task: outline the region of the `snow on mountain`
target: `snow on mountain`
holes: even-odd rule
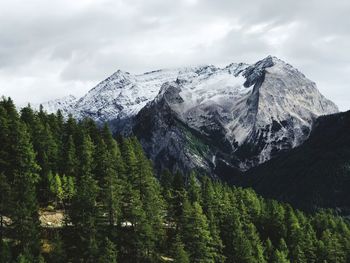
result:
[[[40,104],[36,104],[32,105],[34,109],[39,109],[40,105],[42,105],[45,110],[50,113],[55,113],[58,111],[56,110],[61,110],[63,115],[66,116],[70,113],[74,112],[74,104],[76,103],[77,99],[74,95],[69,95],[64,97],[57,99],[45,102]]]
[[[195,68],[182,68],[184,69],[165,70],[161,70],[149,72],[139,75],[134,75],[119,70],[91,90],[84,96],[77,101],[74,106],[75,110],[72,112],[75,117],[80,118],[88,116],[100,122],[110,121],[112,119],[118,119],[122,120],[136,115],[146,104],[155,98],[164,82],[176,80],[179,77],[187,79],[194,77],[194,72]]]
[[[118,71],[100,83],[81,98],[45,103],[44,108],[48,111],[55,111],[59,108],[79,119],[89,117],[98,122],[109,122],[115,132],[133,133],[138,136],[150,158],[157,162],[182,162],[183,170],[200,166],[205,170],[211,170],[220,161],[244,171],[271,158],[280,151],[287,150],[301,144],[308,136],[315,118],[338,111],[337,107],[331,102],[323,97],[317,89],[315,84],[290,65],[274,57],[269,56],[253,65],[233,63],[223,68],[210,65],[167,70],[159,70],[137,75],[122,71]],[[200,145],[201,152],[197,149]]]

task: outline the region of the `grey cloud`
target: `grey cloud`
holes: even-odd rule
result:
[[[104,78],[118,69],[139,73],[145,71],[159,68],[208,63],[221,65],[241,61],[252,63],[270,54],[276,55],[296,66],[310,78],[316,82],[323,93],[337,103],[343,110],[350,109],[349,71],[350,53],[346,51],[350,45],[350,21],[347,16],[350,10],[350,2],[346,0],[303,1],[299,0],[257,0],[249,1],[227,0],[181,0],[177,1],[161,0],[106,0],[102,1],[80,0],[73,1],[63,0],[59,1],[31,0],[24,3],[18,0],[0,2],[0,93],[12,96],[19,101],[48,99],[69,93],[79,95]],[[35,92],[35,99],[30,97]]]

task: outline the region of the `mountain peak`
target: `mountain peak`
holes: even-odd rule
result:
[[[246,79],[246,81],[244,84],[245,87],[249,87],[253,85],[263,78],[265,73],[265,69],[274,66],[274,58],[270,56],[269,56],[261,60],[250,66],[244,71],[243,75]]]
[[[64,108],[75,117],[79,119],[89,117],[99,123],[108,122],[115,133],[134,134],[138,136],[151,159],[157,163],[182,162],[182,170],[186,171],[200,167],[207,172],[214,169],[220,161],[241,170],[245,170],[270,159],[280,152],[298,146],[308,137],[314,121],[318,116],[337,112],[336,106],[320,94],[315,84],[290,65],[274,56],[268,56],[254,64],[234,63],[222,68],[211,65],[192,66],[174,69],[157,70],[137,75],[119,70],[103,81],[81,98],[68,105],[55,103],[58,108]]]
[[[117,71],[112,74],[109,78],[111,79],[122,78],[126,78],[130,76],[131,74],[129,72],[123,71],[119,69]]]

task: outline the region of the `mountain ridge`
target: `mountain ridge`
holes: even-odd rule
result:
[[[179,164],[185,172],[196,168],[211,173],[219,160],[231,167],[244,171],[268,160],[281,152],[298,146],[308,137],[314,120],[319,116],[339,112],[335,104],[328,100],[318,91],[315,83],[307,78],[295,68],[276,57],[269,56],[254,64],[234,63],[222,68],[210,65],[169,70],[158,70],[135,75],[119,70],[93,88],[84,96],[74,102],[66,112],[79,119],[89,117],[99,123],[108,122],[115,133],[134,134],[139,138],[148,155],[160,169],[166,168],[158,163],[166,160],[171,169],[178,169]]]

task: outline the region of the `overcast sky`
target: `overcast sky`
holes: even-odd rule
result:
[[[170,68],[188,65],[205,64],[224,65],[233,62],[245,62],[252,63],[271,54],[283,59],[296,67],[316,83],[323,94],[335,102],[341,110],[350,110],[350,0],[338,0],[214,0],[0,0],[0,94],[13,97],[18,103],[30,102],[41,102],[70,94],[80,96],[118,69],[136,73],[162,68]]]

